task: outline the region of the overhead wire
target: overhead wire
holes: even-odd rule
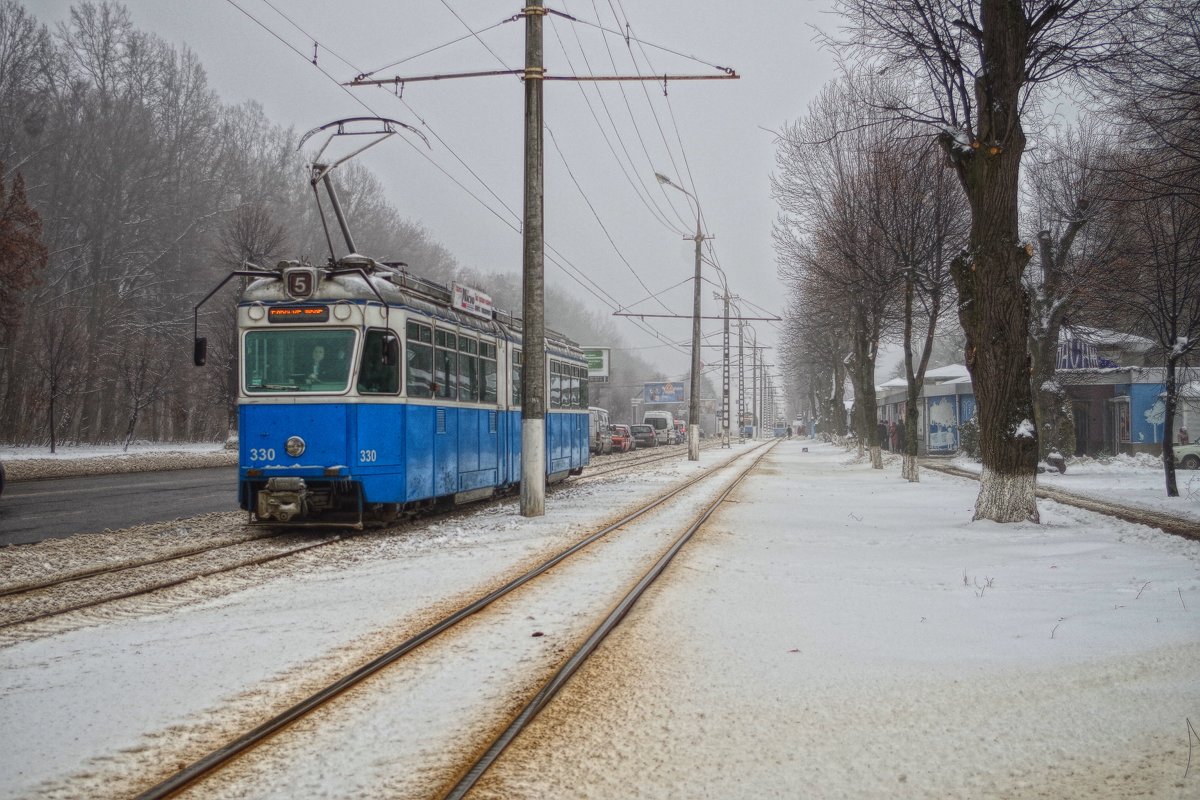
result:
[[[613,135],[617,138],[626,161],[621,160],[611,142],[608,132],[597,116],[584,82],[578,82],[578,88],[610,151],[620,167],[624,176],[634,189],[635,193],[656,219],[674,233],[686,233],[683,229],[674,226],[654,200],[653,196],[645,187],[642,179],[634,180],[626,166],[625,161],[636,176],[643,174],[635,164],[606,99],[598,84],[593,82],[591,86],[612,128]],[[583,62],[589,73],[594,72],[577,28],[572,25],[572,31]],[[577,71],[556,24],[551,26],[568,65],[572,72]]]
[[[601,286],[592,280],[568,259],[547,243],[546,247],[552,254],[546,259],[558,267],[586,291],[601,300],[613,310],[619,309],[622,305]],[[346,87],[335,77],[265,23],[232,0],[225,0],[232,6],[297,55],[313,65],[323,75],[354,99],[356,103],[375,116],[379,116],[375,109]],[[430,163],[498,219],[519,234],[520,226],[507,220],[487,203],[413,142],[406,138],[405,142]],[[483,186],[515,217],[515,213],[487,186],[486,182],[465,163],[441,137],[436,135],[425,120],[420,121],[438,140],[472,175]],[[278,14],[317,45],[319,42],[293,20],[266,0],[262,0]],[[631,320],[632,324],[660,341],[664,340],[664,335],[642,320]],[[357,73],[359,68],[326,46],[326,51],[342,62]],[[409,104],[404,103],[415,116],[420,117]],[[678,348],[672,341],[665,345]]]
[[[619,248],[601,219],[592,202],[577,179],[558,143],[552,128],[543,121],[543,126],[550,135],[551,140],[570,177],[614,250],[636,280],[647,292],[651,291],[645,284]],[[489,47],[485,43],[485,48],[500,65],[507,69],[511,69],[507,63]],[[462,24],[470,29],[468,24],[449,4],[448,0],[440,0]],[[659,332],[643,320],[639,320],[635,325],[645,332],[643,325],[652,329],[659,338],[662,338]],[[671,309],[661,302],[661,298],[655,298],[669,313]],[[613,297],[605,291],[604,293],[611,298]],[[617,303],[618,309],[621,304]]]
[[[399,99],[405,106],[437,140],[472,176],[476,181],[488,191],[513,218],[517,223],[510,222],[429,155],[416,146],[414,142],[405,139],[406,143],[433,166],[503,223],[518,233],[520,218],[457,153],[408,102],[401,97]],[[621,309],[621,304],[604,287],[592,280],[563,254],[547,242],[546,247],[550,254],[547,260],[556,265],[586,291],[599,299],[614,310]],[[308,56],[280,35],[269,26],[232,0],[226,0],[236,9],[301,58],[309,61]],[[297,30],[313,41],[314,47],[323,46],[325,50],[353,70],[357,71],[358,67],[327,46],[320,43],[286,14],[280,10],[268,0],[262,1]],[[661,332],[641,320],[627,318],[637,327],[645,333],[666,343],[657,346],[671,347],[686,354],[679,344],[665,340]],[[332,75],[314,60],[310,62],[327,78],[337,85],[350,96],[354,98],[356,103],[372,113],[377,114],[369,105],[343,85]],[[594,208],[576,180],[577,187],[585,198],[605,233],[612,240]],[[443,0],[443,4],[465,25],[467,25],[447,2]],[[472,31],[468,35],[454,41],[461,41],[473,37],[478,39],[478,32]],[[487,45],[480,40],[485,47],[501,64],[505,63]],[[558,148],[565,165],[570,169],[560,148]],[[622,256],[627,266],[633,271],[632,265]],[[498,23],[484,30],[490,30],[504,23]],[[613,241],[612,243],[620,256],[620,252]],[[550,132],[557,148],[557,141]],[[643,288],[649,289],[643,284]]]
[[[620,93],[628,115],[630,124],[636,135],[647,164],[647,173],[656,172],[654,161],[638,123],[624,86],[619,84],[618,89]],[[681,215],[676,207],[675,200],[660,182],[658,189],[665,201],[685,230],[690,227],[690,222]],[[602,40],[610,64],[615,72],[620,72],[617,62],[606,40]],[[592,0],[593,12],[599,17],[600,13],[595,1]]]
[[[646,106],[650,113],[650,118],[654,119],[654,126],[659,130],[659,138],[662,139],[662,145],[666,150],[667,160],[671,162],[671,168],[673,173],[682,177],[671,148],[671,143],[667,141],[666,135],[662,129],[662,123],[659,119],[659,116],[654,107],[654,103],[650,99],[650,93],[646,86],[646,82],[641,82],[642,95],[646,100]],[[695,181],[691,181],[691,176],[689,173],[688,182],[692,189],[688,202],[689,210],[693,202],[696,206],[696,211],[695,215],[697,219],[701,219],[700,200],[697,198]],[[637,74],[646,74],[652,77],[654,73],[653,68],[647,72],[643,73],[638,65],[629,41],[627,37],[625,43],[629,52],[631,65],[634,65],[634,70]],[[660,184],[659,189],[670,204],[674,211],[674,203],[673,196],[667,192],[665,187]],[[608,42],[605,40],[605,48],[608,53],[608,57],[615,71],[617,67],[617,61],[613,57],[612,52],[612,48],[608,47]],[[596,22],[600,23],[600,9],[596,4],[596,0],[592,0],[592,7],[596,17]],[[625,102],[626,106],[629,110],[630,119],[634,119],[634,111],[629,105],[629,98],[625,96]],[[612,6],[612,0],[608,0],[608,11],[612,12],[615,18],[618,11]],[[690,227],[690,223],[685,221],[676,209],[676,214],[683,223],[685,228]],[[626,19],[626,28],[630,28],[628,19]],[[638,131],[638,138],[642,138],[640,129]],[[643,141],[643,150],[647,148]],[[647,157],[649,161],[649,153],[647,150]],[[603,25],[598,25],[601,29]],[[617,23],[620,24],[619,18]],[[665,88],[663,93],[666,94]],[[622,94],[624,97],[624,90]]]

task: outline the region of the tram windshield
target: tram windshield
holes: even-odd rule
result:
[[[250,330],[244,337],[243,372],[246,393],[289,392],[338,392],[347,390],[355,343],[355,331],[343,329]]]

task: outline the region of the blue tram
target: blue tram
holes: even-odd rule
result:
[[[239,503],[258,524],[363,526],[438,502],[469,502],[518,485],[520,478],[522,334],[520,321],[491,309],[489,298],[457,286],[450,290],[417,277],[398,267],[353,254],[321,268],[289,260],[268,271],[235,273],[252,278],[237,306],[240,355],[239,404]],[[546,332],[546,469],[548,482],[582,470],[589,459],[587,369],[580,347],[564,337]]]

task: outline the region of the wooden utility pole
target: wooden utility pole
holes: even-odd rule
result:
[[[541,0],[531,0],[524,10],[526,25],[524,186],[523,263],[523,348],[521,441],[522,445],[520,511],[524,517],[544,516],[546,475],[544,292],[543,77],[543,18],[546,13]]]

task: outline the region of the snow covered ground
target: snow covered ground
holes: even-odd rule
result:
[[[1155,456],[1141,454],[1137,456],[1123,455],[1101,459],[1087,458],[1071,458],[1065,474],[1049,471],[1038,476],[1039,485],[1045,486],[1104,501],[1166,513],[1200,522],[1200,470],[1176,469],[1176,480],[1179,497],[1171,498],[1166,496],[1165,474],[1161,461]],[[954,466],[979,473],[980,464],[959,456],[951,462]]]
[[[971,523],[976,484],[926,470],[917,485],[901,480],[897,464],[878,472],[831,445],[783,441],[685,550],[657,586],[476,789],[486,798],[1200,798],[1200,742],[1187,727],[1200,728],[1200,543],[1042,500],[1042,524]],[[176,761],[222,714],[238,724],[267,698],[283,698],[343,664],[378,633],[418,625],[433,606],[468,594],[613,516],[620,508],[694,473],[696,466],[680,458],[647,475],[603,477],[550,496],[545,518],[523,519],[510,504],[415,531],[377,534],[357,548],[165,595],[156,605],[5,637],[0,648],[0,797],[127,796],[139,778]],[[319,796],[363,796],[361,786],[387,786],[388,797],[426,796],[404,780],[422,767],[376,751],[358,789],[336,781],[337,749],[302,767]],[[1144,480],[1144,502],[1160,472],[1133,466],[1114,475],[1073,465],[1062,480],[1112,499]],[[513,637],[512,648],[553,641],[560,631],[538,619],[544,638]],[[512,654],[472,651],[471,660],[485,672]],[[1153,507],[1198,517],[1192,498]],[[423,715],[436,723],[439,698],[424,700]],[[714,448],[702,453],[702,465],[726,457]],[[266,783],[252,796],[283,796]]]

